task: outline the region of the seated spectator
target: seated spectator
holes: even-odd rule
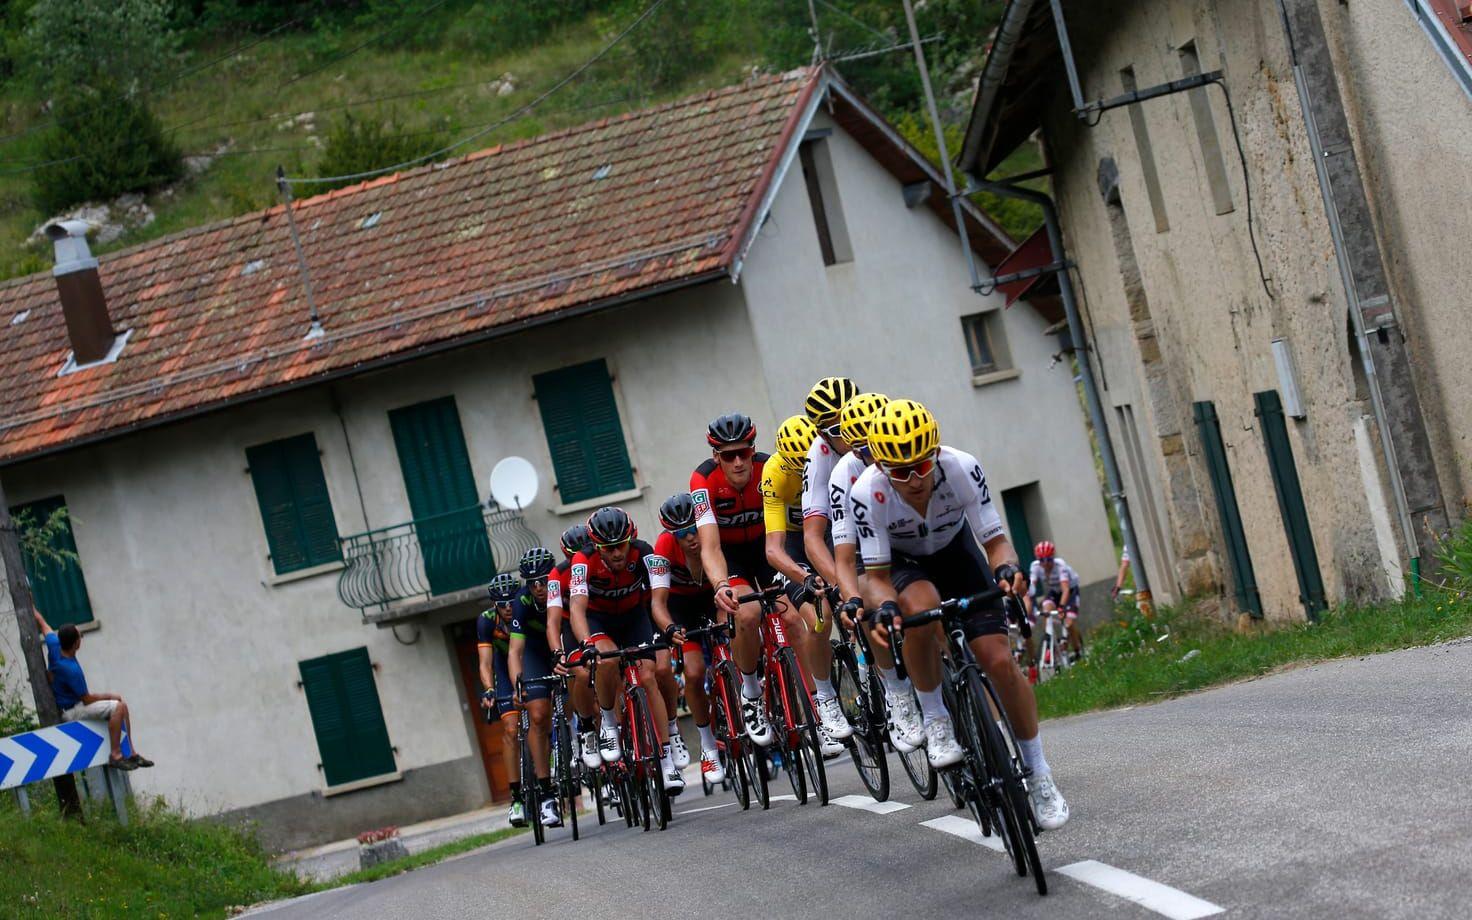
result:
[[[89,692],[82,668],[76,657],[81,641],[81,634],[75,625],[67,624],[55,632],[37,610],[35,616],[38,628],[43,634],[48,653],[48,670],[51,676],[53,693],[64,721],[75,721],[87,719],[105,719],[108,723],[111,745],[110,766],[125,770],[154,766],[152,762],[137,752],[136,739],[132,737],[128,706],[118,694],[96,694]],[[135,753],[126,757],[122,754],[121,733],[127,723]]]

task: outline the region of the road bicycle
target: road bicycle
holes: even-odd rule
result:
[[[748,810],[754,797],[764,810],[770,808],[769,774],[765,767],[766,758],[757,746],[746,736],[741,716],[739,693],[740,677],[730,650],[731,623],[711,623],[706,626],[685,632],[687,641],[709,640],[712,661],[707,670],[708,695],[711,709],[711,725],[723,757],[727,781],[735,792],[742,810]]]
[[[604,652],[593,648],[586,654],[594,660],[617,659],[622,672],[624,685],[621,721],[622,754],[616,774],[620,783],[620,795],[625,819],[630,827],[637,823],[647,832],[653,825],[664,831],[672,813],[665,792],[658,738],[647,694],[639,679],[639,661],[654,659],[658,649],[669,647],[665,642],[655,642]]]
[[[551,693],[550,756],[549,771],[550,781],[564,816],[564,825],[569,827],[573,840],[580,839],[577,817],[578,803],[583,782],[581,761],[573,755],[567,704],[567,676],[550,675],[542,677],[521,680],[522,700],[526,689],[532,686],[549,686]],[[541,822],[539,790],[535,817],[531,819],[534,823],[534,836],[538,846],[545,840],[545,829]],[[523,744],[523,790],[537,787],[526,785],[526,775],[530,761],[529,745]],[[529,728],[529,717],[523,707],[522,722],[524,737]]]
[[[785,595],[785,587],[775,586],[739,597],[738,603],[756,602],[761,606],[762,665],[765,676],[764,687],[768,716],[773,722],[773,749],[780,757],[799,804],[806,804],[811,790],[822,806],[828,804],[828,785],[822,756],[818,721],[808,682],[795,650],[789,643],[778,604]],[[765,769],[765,761],[757,768]]]
[[[1071,663],[1068,650],[1069,638],[1067,619],[1064,611],[1055,608],[1051,611],[1039,609],[1039,646],[1036,662],[1039,683],[1049,679],[1059,671],[1067,669]]]
[[[960,616],[969,606],[991,604],[1003,596],[999,587],[967,598],[946,600],[938,607],[903,617],[900,630],[888,625],[898,665],[902,666],[903,631],[940,621],[946,638],[941,688],[964,754],[962,761],[949,769],[955,790],[971,813],[984,836],[999,835],[1019,877],[1032,874],[1039,895],[1047,894],[1047,882],[1036,848],[1037,829],[1030,803],[1028,784],[1029,771],[1022,761],[1016,739],[995,687],[975,659],[965,638]],[[1011,605],[1014,599],[1007,597],[1003,603]]]
[[[839,604],[836,590],[830,588],[817,603],[827,600],[834,619],[835,630],[832,642],[832,683],[846,717],[855,731],[845,743],[863,785],[876,801],[887,801],[890,791],[890,779],[886,753],[888,714],[882,682],[877,668],[870,664],[874,658],[865,630],[849,627],[837,613]]]

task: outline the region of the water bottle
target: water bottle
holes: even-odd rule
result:
[[[859,677],[861,686],[868,684],[869,678],[869,662],[862,644],[857,649],[857,661]]]

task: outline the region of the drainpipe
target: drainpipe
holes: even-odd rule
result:
[[[1136,600],[1141,610],[1148,616],[1152,611],[1151,595],[1144,557],[1137,543],[1127,497],[1123,488],[1102,405],[1094,379],[1087,346],[1088,339],[1078,310],[1056,208],[1051,198],[1046,194],[1008,183],[988,181],[971,176],[973,186],[1000,195],[1030,202],[1042,208],[1070,335],[1074,343],[1088,412],[1096,437],[1110,498],[1113,502],[1123,538],[1131,558],[1137,591]]]
[[[1353,145],[1320,15],[1315,0],[1276,0],[1291,58],[1293,72],[1334,248],[1360,349],[1412,577],[1413,592],[1420,596],[1420,576],[1436,568],[1438,540],[1449,529],[1449,521],[1402,330],[1398,323],[1366,193]],[[1420,516],[1427,525],[1418,531],[1413,523]]]

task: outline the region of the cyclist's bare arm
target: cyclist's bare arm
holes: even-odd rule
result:
[[[511,687],[502,689],[502,694],[514,693],[521,677],[525,644],[525,637],[517,635],[512,635],[509,641],[508,658],[508,671]]]
[[[673,619],[668,608],[669,589],[664,587],[654,587],[651,592],[651,617],[658,632],[663,632],[673,625]]]
[[[1066,608],[1073,593],[1071,580],[1066,575],[1060,578],[1061,597],[1060,598],[1060,608]]]
[[[586,615],[588,600],[586,595],[576,594],[570,598],[570,619],[573,632],[579,642],[586,643],[591,632]]]
[[[782,531],[770,531],[765,534],[765,547],[766,559],[770,565],[790,581],[800,584],[806,579],[806,573],[787,552],[785,543],[786,533]]]
[[[834,550],[835,567],[838,585],[845,598],[863,597],[857,573],[857,545],[852,543],[835,543]]]
[[[990,564],[993,570],[1002,565],[1009,563],[1019,568],[1010,585],[1011,592],[1023,596],[1031,613],[1031,602],[1028,596],[1028,576],[1021,571],[1018,555],[1005,534],[1001,534],[985,542],[983,546]]]
[[[876,610],[885,602],[898,602],[898,593],[891,580],[889,564],[867,568],[862,578],[864,588],[863,595],[867,610]],[[870,639],[886,649],[890,646],[888,636],[884,630],[873,630],[870,634]]]
[[[489,690],[494,689],[494,673],[493,662],[494,650],[489,646],[480,646],[478,650],[479,675],[482,688]]]
[[[834,555],[830,552],[825,538],[829,525],[828,518],[819,513],[803,517],[803,537],[804,549],[809,563],[827,585],[839,584]]]

